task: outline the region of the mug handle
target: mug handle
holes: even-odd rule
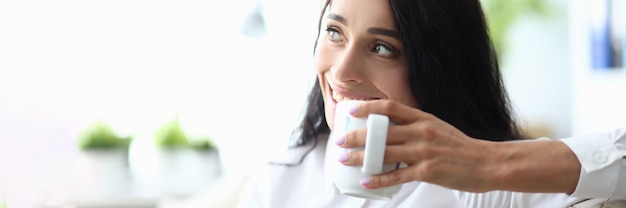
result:
[[[367,128],[366,141],[364,151],[364,157],[362,169],[361,171],[366,174],[373,175],[382,173],[383,167],[384,156],[386,145],[386,141],[389,123],[389,119],[386,115],[374,114],[370,114],[368,117],[366,126]]]

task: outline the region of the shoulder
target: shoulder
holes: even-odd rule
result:
[[[295,175],[299,175],[312,169],[317,169],[321,164],[322,166],[325,156],[326,143],[327,137],[320,137],[315,140],[313,140],[305,145],[296,147],[289,148],[270,157],[270,159],[264,163],[254,168],[253,175],[262,180],[271,183],[275,181],[283,181]]]
[[[254,167],[240,199],[240,203],[246,204],[267,205],[267,207],[285,200],[284,196],[289,195],[293,195],[294,191],[298,191],[299,189],[306,190],[308,182],[323,178],[323,166],[326,138],[318,138],[317,142],[311,142],[303,146],[288,149],[274,157],[267,162]],[[301,180],[304,178],[308,180]]]
[[[268,165],[273,166],[285,166],[289,167],[298,166],[302,164],[306,161],[314,161],[319,159],[323,159],[326,145],[327,136],[321,136],[302,146],[294,147],[288,149],[272,157],[268,163]]]

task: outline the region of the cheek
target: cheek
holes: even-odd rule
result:
[[[401,93],[401,94],[397,96],[401,97],[401,102],[406,105],[410,106],[414,108],[418,108],[419,106],[419,104],[413,95],[409,84],[407,80],[407,82],[403,82],[402,86],[398,86],[401,88],[397,91]]]
[[[418,102],[414,97],[410,88],[409,80],[408,82],[407,78],[408,74],[404,73],[399,73],[394,76],[383,82],[381,82],[385,84],[380,88],[384,88],[384,92],[388,95],[390,99],[412,107],[418,107]]]
[[[402,80],[400,85],[401,91],[403,95],[404,100],[404,104],[415,108],[419,108],[419,103],[416,99],[412,92],[411,88],[410,83],[407,77],[409,76],[408,74],[408,70],[406,70],[406,71],[402,77]]]
[[[316,49],[314,56],[314,67],[315,65],[317,73],[322,73],[327,71],[332,67],[333,63],[333,57],[329,52],[327,47],[325,47],[323,43],[320,43]]]
[[[404,104],[414,108],[419,108],[419,104],[413,95],[410,89],[407,84],[406,90],[403,96],[404,98],[402,102]]]
[[[324,102],[324,111],[327,125],[332,131],[334,122],[334,113],[335,109],[327,104],[331,101],[326,100],[329,96],[324,94],[326,93],[326,82],[324,74],[329,71],[332,66],[332,56],[330,56],[327,50],[322,43],[319,43],[314,55],[314,66],[318,75],[320,85],[322,89],[323,96]]]

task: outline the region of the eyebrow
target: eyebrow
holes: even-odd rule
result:
[[[345,25],[347,25],[347,23],[346,19],[342,16],[338,14],[334,13],[329,13],[327,16],[327,18],[335,20]]]
[[[373,34],[382,35],[397,39],[399,40],[399,36],[398,32],[397,32],[393,30],[386,29],[377,27],[372,27],[372,28],[367,29],[368,33]]]
[[[399,40],[399,35],[397,31],[382,28],[378,27],[374,27],[367,29],[368,33],[378,35],[382,35],[397,39]],[[345,25],[347,25],[347,20],[342,16],[338,14],[334,13],[329,13],[326,18],[332,19],[341,23]]]

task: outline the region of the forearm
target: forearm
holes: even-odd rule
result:
[[[494,148],[500,158],[500,160],[490,173],[494,183],[489,185],[495,190],[504,190],[520,192],[561,193],[569,194],[573,193],[576,188],[578,182],[581,166],[576,156],[567,145],[560,141],[554,140],[549,140],[545,141],[531,141],[509,142],[502,142],[493,144]]]

